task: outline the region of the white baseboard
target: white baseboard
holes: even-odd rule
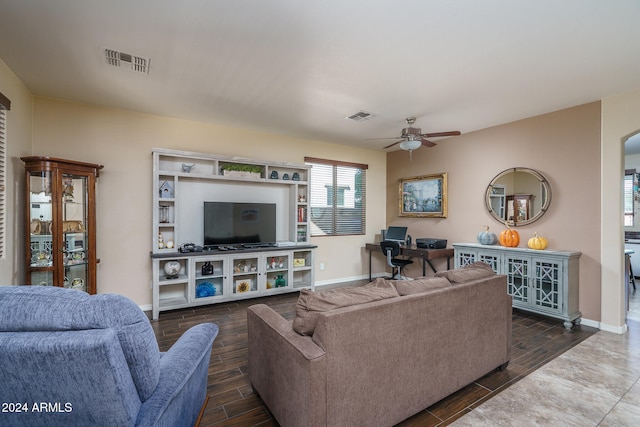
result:
[[[144,305],[139,305],[140,309],[143,311],[152,311],[153,306],[151,305],[153,304],[148,304]]]
[[[596,328],[601,329],[601,325],[599,321],[595,321],[590,319],[582,318],[581,319],[580,323],[583,325]]]
[[[623,334],[627,332],[627,325],[625,324],[621,326],[618,326],[608,325],[598,322],[599,324],[599,328],[600,330],[614,333],[619,334]]]

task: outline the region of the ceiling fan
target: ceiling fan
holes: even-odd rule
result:
[[[401,136],[393,138],[374,138],[377,139],[395,139],[400,138],[399,140],[383,148],[385,149],[390,148],[400,143],[400,148],[411,152],[412,151],[422,146],[431,147],[438,145],[426,138],[430,138],[462,135],[460,131],[453,131],[429,133],[421,133],[421,128],[412,127],[416,120],[416,117],[409,117],[405,119],[408,127],[402,129]]]

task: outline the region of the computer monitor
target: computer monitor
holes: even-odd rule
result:
[[[407,227],[397,226],[389,226],[386,232],[385,240],[395,241],[399,243],[405,243],[407,230]]]

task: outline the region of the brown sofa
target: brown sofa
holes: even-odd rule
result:
[[[330,309],[340,291],[333,290],[318,304],[310,300],[325,293],[314,295],[309,291],[301,294],[294,323],[301,332],[300,316],[311,311],[318,321],[311,335],[303,335],[294,330],[292,323],[263,303],[248,308],[249,371],[251,383],[281,426],[391,426],[413,415],[495,369],[505,367],[510,359],[511,343],[511,298],[506,292],[506,277],[491,273],[475,275],[468,269],[456,278],[456,269],[438,274],[445,278],[399,283],[378,279],[368,287],[375,295],[370,302]],[[390,283],[393,291],[400,290],[401,295],[389,297],[377,288],[389,288]],[[345,298],[357,300],[358,295]]]

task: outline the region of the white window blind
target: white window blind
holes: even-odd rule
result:
[[[0,93],[0,257],[5,257],[6,239],[6,146],[7,134],[6,130],[7,126],[7,116],[6,112],[10,107],[10,101],[5,96]]]
[[[624,226],[629,227],[634,226],[634,198],[633,196],[635,171],[626,171],[624,179]]]
[[[311,165],[310,196],[309,204],[312,236],[360,235],[366,233],[366,173],[367,165],[313,158],[305,158],[305,162]]]

